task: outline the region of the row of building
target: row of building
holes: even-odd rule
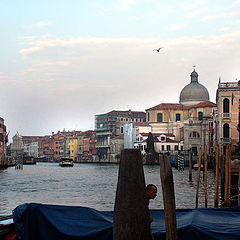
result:
[[[221,152],[224,153],[226,145],[231,143],[234,151],[239,151],[239,121],[240,117],[239,113],[240,105],[240,82],[223,82],[219,81],[216,93],[216,103],[209,101],[209,93],[205,86],[199,83],[198,78],[198,73],[194,70],[190,76],[190,82],[181,90],[179,98],[179,103],[162,103],[145,110],[146,112],[128,110],[126,111],[112,111],[102,114],[95,115],[95,129],[83,132],[79,131],[60,131],[49,136],[21,136],[17,133],[13,138],[13,142],[10,146],[12,157],[17,157],[19,149],[27,154],[35,157],[44,158],[57,161],[62,157],[71,157],[77,162],[119,162],[121,150],[124,148],[124,142],[129,144],[134,148],[139,148],[144,156],[146,152],[148,134],[151,132],[154,138],[154,143],[155,151],[159,153],[172,153],[180,151],[187,151],[191,150],[194,155],[198,155],[200,147],[207,146],[209,156],[215,154],[216,146],[220,145]],[[4,142],[6,142],[6,126],[2,131]],[[129,138],[129,129],[131,129],[133,135]]]

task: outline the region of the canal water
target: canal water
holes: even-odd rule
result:
[[[17,170],[13,167],[4,170],[0,170],[0,215],[10,215],[15,207],[21,204],[31,202],[64,205],[86,206],[94,208],[98,210],[113,210],[118,176],[118,170],[119,166],[116,164],[76,164],[71,168],[60,168],[57,163],[38,163],[35,165],[24,165],[22,170]],[[180,172],[173,168],[174,181],[176,204],[177,208],[195,208],[195,203],[197,179],[197,171],[193,171],[192,183],[188,181],[188,168]],[[153,183],[158,187],[158,196],[150,202],[150,208],[163,209],[163,203],[160,179],[160,170],[159,166],[144,166],[145,180],[146,184]],[[208,171],[208,207],[213,207],[214,201],[214,175],[212,171]],[[205,205],[203,173],[201,171],[201,178],[199,194],[199,207],[204,207]]]

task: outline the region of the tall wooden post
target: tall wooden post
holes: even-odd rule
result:
[[[215,187],[215,192],[214,203],[214,207],[217,208],[218,206],[218,198],[219,192],[218,194],[219,186],[219,162],[220,158],[219,145],[217,145],[216,161],[216,169],[215,173],[216,171]]]
[[[227,206],[230,207],[231,205],[231,143],[229,146],[228,159],[229,157],[228,166],[228,194],[227,192],[228,197],[227,202]]]
[[[204,169],[205,167],[204,176],[204,183],[205,199],[205,208],[207,208],[207,145],[205,145],[204,150]]]
[[[142,163],[142,159],[140,150],[136,149],[124,149],[121,153],[121,157],[120,161],[117,188],[114,208],[113,231],[113,240],[145,240],[149,239],[151,235],[150,230],[150,218],[148,210],[148,203],[146,195],[146,190],[145,181]]]
[[[229,176],[228,178],[229,171],[228,167],[229,169],[229,145],[227,145],[226,150],[226,156],[225,171],[225,181],[224,196],[224,203],[225,207],[227,207],[228,199],[228,184]]]
[[[177,230],[176,215],[175,196],[174,191],[174,187],[172,169],[167,156],[163,154],[163,158],[160,164],[160,174],[162,186],[162,189],[164,204],[165,223],[166,229],[166,240],[177,240],[178,238]]]
[[[192,152],[193,151],[189,150],[189,182],[192,182]]]
[[[199,188],[200,178],[201,164],[202,149],[200,146],[200,148],[198,162],[198,170],[197,183],[196,198],[196,208],[198,208],[198,196]]]

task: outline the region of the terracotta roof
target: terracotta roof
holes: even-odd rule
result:
[[[162,103],[146,110],[146,111],[151,110],[179,110],[195,108],[202,107],[214,107],[218,106],[214,103],[210,101],[204,101],[206,102],[201,102],[197,104],[186,106],[181,105],[183,104],[169,103]]]
[[[210,101],[204,101],[206,102],[201,102],[197,104],[188,106],[185,106],[185,108],[189,109],[193,108],[204,107],[216,107],[218,106],[214,103]]]
[[[160,104],[148,109],[146,109],[146,111],[151,110],[171,110],[169,109],[174,110],[180,110],[184,109],[184,106],[182,104],[172,103],[162,103]]]
[[[174,140],[170,139],[166,139],[166,142],[179,143],[179,141]]]

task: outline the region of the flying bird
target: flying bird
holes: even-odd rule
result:
[[[158,52],[164,47],[161,47],[157,49],[153,49],[152,51],[157,51]]]

